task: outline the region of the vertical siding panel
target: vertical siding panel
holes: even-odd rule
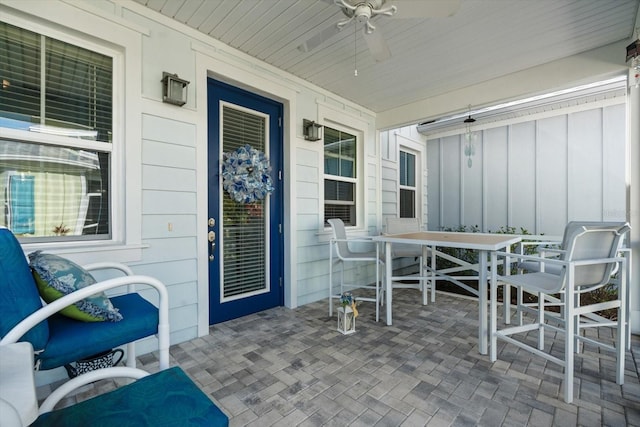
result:
[[[482,173],[482,161],[483,157],[482,148],[482,132],[474,132],[470,142],[475,153],[471,157],[472,164],[470,168],[468,164],[469,157],[465,154],[465,149],[469,143],[463,135],[463,160],[461,169],[463,176],[463,221],[464,225],[472,226],[476,225],[481,227],[483,222],[482,191],[483,186]]]
[[[441,170],[441,185],[442,209],[441,226],[446,227],[456,227],[461,224],[460,211],[461,201],[460,194],[461,184],[460,186],[461,175],[460,171],[461,159],[459,136],[457,136],[443,138],[441,149],[442,157],[442,164],[447,166]]]
[[[575,113],[569,115],[568,168],[568,184],[569,218],[578,220],[583,219],[589,219],[598,220],[602,218],[602,204],[603,194],[602,181],[603,163],[601,146],[602,142],[602,118],[600,109],[596,109]]]
[[[486,225],[489,230],[496,230],[508,224],[508,203],[507,184],[508,176],[507,172],[508,164],[508,133],[506,127],[501,127],[488,130],[484,132],[485,140],[486,177],[487,181],[485,199],[487,216]]]
[[[508,225],[513,226],[518,230],[522,227],[530,231],[535,230],[536,194],[535,181],[536,171],[536,135],[535,122],[526,122],[511,125],[509,140],[509,176],[508,180],[511,220]]]
[[[626,187],[619,184],[626,181],[625,175],[626,167],[624,152],[626,152],[625,147],[626,134],[625,123],[625,106],[621,104],[616,106],[605,107],[603,110],[603,220],[608,221],[626,221],[626,213],[624,208],[626,205]]]
[[[436,139],[427,141],[427,190],[426,194],[427,202],[427,221],[426,225],[428,230],[439,230],[441,225],[440,211],[441,185],[441,172],[440,167],[441,149],[441,139]]]
[[[538,179],[537,222],[539,226],[535,233],[543,233],[551,235],[561,235],[564,227],[568,220],[567,199],[568,185],[566,167],[568,161],[567,142],[567,115],[538,120],[538,126],[537,144],[539,159],[536,172]]]

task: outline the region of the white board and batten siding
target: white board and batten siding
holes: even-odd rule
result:
[[[501,227],[508,226],[525,229],[532,234],[561,235],[567,222],[573,220],[626,221],[625,142],[625,103],[601,106],[593,105],[580,111],[559,112],[555,115],[475,131],[475,153],[472,157],[472,166],[468,167],[464,150],[466,142],[464,135],[452,135],[429,139],[427,143],[428,185],[428,229],[437,231],[444,227],[477,226],[483,231],[496,231]]]

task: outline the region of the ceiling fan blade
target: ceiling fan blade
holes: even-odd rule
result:
[[[400,19],[415,18],[447,17],[454,15],[458,10],[460,6],[460,0],[389,0],[384,4],[395,5],[397,8],[397,12],[391,17]]]
[[[341,31],[341,29],[335,24],[333,24],[323,30],[319,33],[309,38],[305,42],[298,46],[298,50],[304,52],[308,52],[314,49]]]
[[[391,57],[391,52],[388,46],[380,28],[378,28],[370,34],[364,33],[364,38],[368,48],[372,56],[376,62],[383,62]]]

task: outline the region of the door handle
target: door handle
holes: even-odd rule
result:
[[[210,242],[209,249],[209,260],[212,261],[214,260],[215,240],[216,235],[214,231],[209,231],[208,234],[208,241]]]

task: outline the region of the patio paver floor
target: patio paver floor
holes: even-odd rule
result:
[[[498,362],[492,363],[477,351],[477,300],[439,293],[435,304],[421,305],[419,291],[408,289],[394,290],[394,323],[391,327],[376,321],[372,303],[361,304],[355,334],[344,336],[336,331],[336,317],[329,318],[326,301],[312,303],[294,310],[280,307],[212,326],[209,335],[170,347],[171,363],[181,366],[230,418],[230,426],[500,426],[569,426],[578,425],[640,426],[640,380],[638,372],[640,337],[633,335],[631,352],[627,352],[624,386],[615,385],[615,365],[613,355],[589,348],[575,359],[575,396],[573,404],[565,404],[561,397],[562,371],[560,367],[503,342],[498,343]],[[87,386],[62,404],[85,399],[116,386],[113,380]],[[153,353],[139,357],[139,367],[152,372],[158,369],[157,355]],[[562,351],[562,343],[559,339],[554,345],[554,350]],[[41,397],[48,390],[38,390]]]

